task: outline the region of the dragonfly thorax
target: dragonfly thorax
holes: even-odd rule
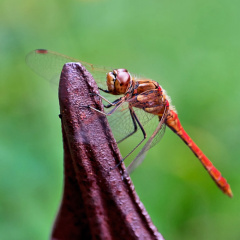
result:
[[[125,69],[116,69],[107,74],[107,82],[108,90],[111,94],[118,95],[125,94],[131,85],[132,81],[132,78],[129,72]]]

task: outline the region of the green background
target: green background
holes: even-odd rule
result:
[[[239,64],[240,54],[240,2],[223,0],[170,1],[164,0],[136,1],[123,0],[115,1],[56,1],[1,0],[0,5],[0,194],[0,239],[48,239],[61,197],[63,180],[62,171],[62,144],[57,91],[47,82],[35,74],[26,66],[25,57],[28,52],[37,48],[45,48],[100,65],[126,68],[130,71],[156,80],[166,89],[178,111],[182,123],[189,134],[223,174],[231,185],[234,195],[233,199],[227,198],[215,185],[196,158],[186,146],[175,134],[168,130],[160,143],[150,151],[144,162],[132,175],[136,190],[155,224],[165,239],[182,239],[187,240],[240,239],[240,190],[239,186],[240,156],[239,138],[240,134],[240,112],[239,108],[240,72]],[[123,144],[122,155],[126,154],[127,150]]]

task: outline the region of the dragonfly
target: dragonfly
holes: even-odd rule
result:
[[[134,135],[138,132],[141,132],[142,138],[140,142],[135,146],[127,156],[123,158],[117,166],[141,145],[145,140],[145,144],[135,158],[126,169],[129,174],[143,161],[148,150],[154,146],[159,142],[165,131],[166,126],[172,130],[175,134],[179,136],[195,155],[209,174],[218,187],[229,197],[233,196],[230,186],[226,180],[217,169],[186,132],[180,122],[177,112],[165,90],[156,81],[145,78],[139,78],[129,73],[127,69],[121,68],[116,69],[98,66],[55,52],[43,49],[38,49],[29,53],[25,59],[30,68],[38,74],[51,82],[55,79],[59,80],[59,78],[63,65],[68,62],[78,62],[84,66],[92,75],[96,81],[100,91],[104,94],[96,94],[101,98],[108,103],[103,107],[107,110],[103,112],[91,106],[87,106],[91,109],[107,116],[109,120],[110,126],[113,131],[115,130],[114,136],[117,135],[119,139],[116,141],[119,143]],[[147,125],[154,128],[147,140],[147,133],[145,129]],[[115,100],[111,101],[103,95],[115,97]],[[121,129],[122,124],[123,119],[125,124]]]

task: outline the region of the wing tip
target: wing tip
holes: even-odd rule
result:
[[[48,52],[48,50],[44,49],[37,49],[36,48],[35,53],[40,54],[47,54]]]

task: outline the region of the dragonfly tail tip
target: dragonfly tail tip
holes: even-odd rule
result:
[[[230,188],[226,190],[228,191],[224,192],[231,198],[233,197],[233,194]]]

